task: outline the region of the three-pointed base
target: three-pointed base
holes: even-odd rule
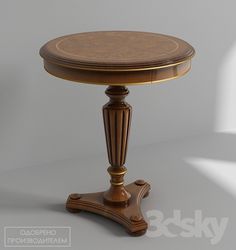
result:
[[[149,184],[141,180],[138,180],[124,187],[131,195],[128,205],[124,207],[113,206],[104,204],[103,195],[104,192],[91,193],[83,194],[71,194],[68,198],[66,203],[66,207],[68,211],[74,213],[78,212],[82,210],[87,211],[98,214],[113,220],[121,224],[126,228],[128,233],[134,236],[139,236],[145,234],[148,225],[143,218],[140,208],[140,204],[142,199],[148,195],[150,188]]]

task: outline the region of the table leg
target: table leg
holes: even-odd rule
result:
[[[104,192],[81,194],[72,194],[67,198],[66,208],[71,212],[77,212],[83,210],[99,214],[109,218],[125,226],[129,233],[136,236],[144,234],[147,229],[147,224],[143,218],[140,208],[141,199],[148,195],[150,188],[149,184],[142,180],[138,180],[128,185],[124,186],[124,176],[126,172],[126,167],[124,166],[126,158],[127,146],[132,112],[132,108],[125,100],[125,98],[129,92],[127,88],[123,86],[109,86],[105,92],[110,98],[109,102],[103,106],[103,115],[108,157],[109,162],[111,165],[107,170],[111,177],[110,184],[111,182],[110,188]]]

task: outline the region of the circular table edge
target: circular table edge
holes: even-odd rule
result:
[[[53,62],[44,59],[44,67],[47,72],[59,78],[75,82],[91,84],[104,85],[117,85],[121,86],[130,85],[138,85],[151,84],[169,80],[178,78],[186,74],[191,68],[191,60],[194,55],[190,57],[183,61],[177,63],[169,64],[157,67],[134,69],[127,70],[97,69],[91,69],[74,67],[70,67]]]
[[[72,34],[59,37],[51,40],[46,43],[41,47],[39,52],[41,57],[45,60],[57,64],[61,65],[65,67],[82,69],[108,71],[135,71],[153,69],[165,67],[169,67],[171,65],[177,64],[189,59],[193,57],[195,53],[194,49],[189,43],[184,40],[177,37],[158,33],[138,31],[129,31],[105,31],[85,32]],[[72,58],[67,58],[61,55],[56,54],[53,48],[47,47],[51,44],[54,48],[56,46],[55,41],[62,41],[66,38],[74,37],[74,36],[78,35],[98,33],[113,33],[111,32],[132,33],[138,33],[152,35],[157,35],[165,37],[167,39],[174,39],[182,44],[186,47],[182,54],[171,56],[168,58],[160,60],[158,58],[155,60],[151,59],[148,61],[128,63],[124,61],[122,63],[118,62],[99,62],[79,60]]]

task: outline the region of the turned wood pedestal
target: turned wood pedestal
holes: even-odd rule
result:
[[[102,31],[100,32],[91,32],[75,34],[57,38],[48,42],[41,48],[40,53],[44,60],[44,67],[46,71],[55,76],[68,80],[85,83],[105,85],[109,85],[105,92],[110,99],[103,107],[103,116],[106,139],[108,158],[110,165],[107,170],[111,177],[110,182],[110,188],[103,192],[81,194],[77,193],[70,194],[67,200],[66,205],[67,210],[73,213],[76,213],[82,210],[96,213],[109,218],[123,225],[131,235],[138,236],[145,233],[148,226],[143,217],[140,207],[141,200],[148,195],[151,186],[143,180],[137,180],[129,185],[124,185],[124,176],[126,172],[125,162],[126,158],[128,139],[131,121],[132,111],[132,107],[127,103],[125,99],[129,92],[126,86],[131,85],[150,84],[179,77],[187,73],[191,66],[191,59],[195,53],[193,48],[183,40],[173,37],[159,34],[143,32],[121,31]]]

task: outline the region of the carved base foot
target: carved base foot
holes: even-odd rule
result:
[[[74,209],[67,207],[66,206],[67,211],[71,213],[78,213],[82,211],[78,209]]]
[[[68,198],[66,204],[67,210],[74,213],[82,210],[87,211],[98,214],[113,220],[119,223],[124,226],[129,234],[133,236],[139,236],[145,234],[148,225],[143,218],[140,208],[141,199],[148,195],[150,188],[149,184],[141,180],[137,180],[137,181],[124,187],[131,195],[128,206],[123,207],[113,206],[104,204],[103,196],[104,192],[91,193],[83,194],[71,194]]]

